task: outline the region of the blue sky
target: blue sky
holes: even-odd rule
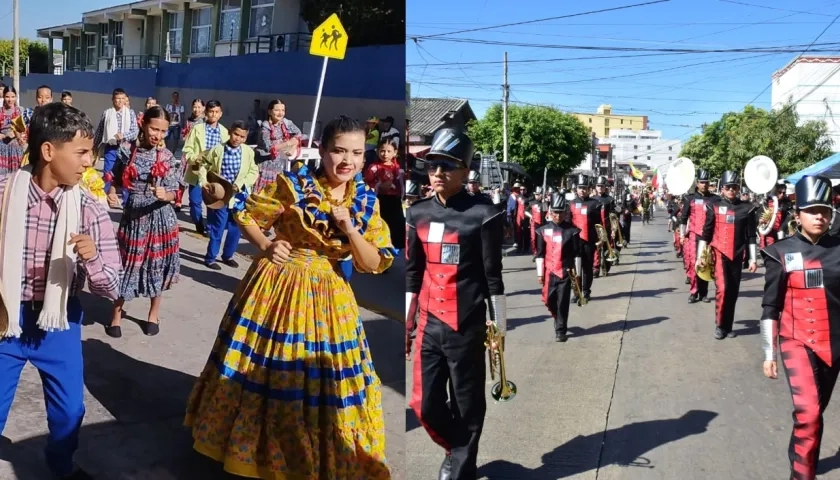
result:
[[[666,138],[686,140],[705,122],[714,121],[727,111],[740,110],[754,99],[757,107],[769,108],[771,74],[796,57],[797,53],[698,53],[665,56],[655,52],[600,51],[479,44],[438,40],[456,38],[505,43],[638,48],[730,49],[735,48],[803,45],[794,49],[804,51],[840,13],[840,0],[730,0],[679,0],[616,11],[523,25],[423,39],[417,44],[410,38],[642,3],[647,0],[595,0],[588,2],[537,0],[504,1],[500,0],[408,0],[407,35],[407,79],[412,85],[412,96],[467,98],[478,116],[501,98],[503,52],[508,51],[511,102],[552,104],[566,111],[594,112],[600,104],[611,104],[615,113],[649,115],[651,128],[663,130]],[[817,43],[840,42],[840,20],[824,33]],[[580,57],[646,55],[638,57],[579,60],[568,60]],[[840,43],[834,46],[812,47],[833,50],[819,54],[840,54]],[[498,62],[476,65],[470,62]]]
[[[20,7],[19,24],[22,37],[32,39],[36,38],[36,29],[77,22],[81,21],[81,13],[129,2],[126,0],[19,0]],[[0,38],[11,38],[13,29],[12,10],[12,0],[0,0]]]

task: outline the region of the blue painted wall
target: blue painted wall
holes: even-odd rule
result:
[[[158,88],[173,89],[198,89],[228,91],[270,93],[280,95],[315,96],[317,91],[323,60],[301,52],[276,53],[192,59],[189,64],[164,63],[156,70],[126,70],[109,73],[87,72],[67,72],[63,75],[34,74],[21,78],[21,91],[33,90],[42,84],[49,85],[56,95],[63,90],[110,95],[113,89],[120,87],[127,91],[132,98],[155,96]],[[361,99],[405,101],[405,49],[403,45],[366,47],[350,49],[343,61],[329,60],[323,96]]]

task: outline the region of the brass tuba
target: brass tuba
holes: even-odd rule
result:
[[[606,230],[603,225],[597,224],[595,226],[597,234],[599,239],[596,246],[604,246],[607,251],[606,261],[611,263],[615,263],[618,258],[609,241],[608,236]]]
[[[617,244],[623,245],[624,242],[617,214],[615,213],[610,213],[609,218],[612,230],[616,232],[617,240]]]
[[[765,194],[770,192],[775,188],[778,177],[778,170],[773,160],[766,156],[758,155],[749,160],[745,166],[744,173],[744,182],[749,189],[757,194]],[[778,212],[779,200],[774,194],[767,199],[768,204],[772,204],[772,209],[765,206],[758,220],[758,233],[763,236],[770,234],[773,224]]]
[[[491,389],[491,396],[495,401],[506,402],[513,399],[517,392],[517,388],[515,384],[507,379],[506,374],[504,356],[504,337],[495,322],[488,320],[486,323],[487,327],[485,344],[488,354],[491,380],[495,380],[498,371],[499,381],[494,384]]]
[[[575,296],[578,300],[577,301],[578,306],[583,306],[587,304],[587,301],[582,293],[581,281],[575,269],[576,268],[570,268],[569,271],[570,282],[572,283],[572,288]]]
[[[699,254],[700,263],[705,265],[702,269],[698,266],[696,266],[695,271],[697,277],[707,282],[711,282],[713,280],[714,264],[714,256],[712,255],[711,246],[707,245]]]

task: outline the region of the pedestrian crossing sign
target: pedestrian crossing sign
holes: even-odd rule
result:
[[[348,42],[348,36],[338,17],[338,15],[334,13],[325,21],[314,30],[309,51],[310,55],[325,57],[340,60],[344,60]]]

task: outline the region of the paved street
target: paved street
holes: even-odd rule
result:
[[[676,260],[662,216],[649,226],[633,224],[633,242],[609,277],[595,280],[592,302],[583,308],[572,306],[570,340],[565,344],[555,343],[551,319],[541,301],[532,258],[520,256],[505,258],[505,281],[508,294],[509,328],[506,357],[509,376],[518,386],[518,397],[506,404],[489,403],[479,459],[479,478],[528,480],[567,479],[698,479],[787,479],[787,446],[791,424],[791,402],[785,379],[770,381],[762,376],[758,329],[763,272],[753,275],[746,272],[736,316],[737,339],[714,340],[714,303],[688,305],[681,260]],[[406,409],[409,479],[418,480],[434,479],[444,454],[419,426],[413,413]],[[827,424],[822,451],[821,479],[840,479],[840,433],[837,401],[825,414]],[[406,379],[412,378],[407,364]]]
[[[146,318],[149,300],[139,299],[127,305],[128,319],[123,321],[123,339],[106,337],[102,325],[110,320],[110,302],[88,296],[84,298],[87,325],[83,331],[87,409],[77,461],[90,472],[102,480],[171,480],[196,479],[209,480],[239,478],[222,474],[219,465],[193,452],[190,433],[182,424],[186,399],[209,354],[224,309],[248,264],[246,256],[240,259],[241,268],[211,271],[202,265],[207,241],[190,233],[181,233],[181,282],[165,295],[162,308],[161,333],[156,337],[145,337],[134,322]],[[0,450],[0,480],[38,480],[52,478],[44,466],[42,450],[47,432],[41,383],[36,370],[29,366],[24,370]],[[383,392],[389,459],[395,479],[405,479],[404,424],[403,327],[401,323],[364,309],[363,318],[377,370],[385,386]],[[403,298],[402,285],[393,278],[405,278],[401,261],[392,271],[373,279],[358,275],[352,281],[360,302],[385,314],[394,310],[390,297]],[[182,232],[193,230],[182,222]],[[239,252],[249,251],[243,242]]]

